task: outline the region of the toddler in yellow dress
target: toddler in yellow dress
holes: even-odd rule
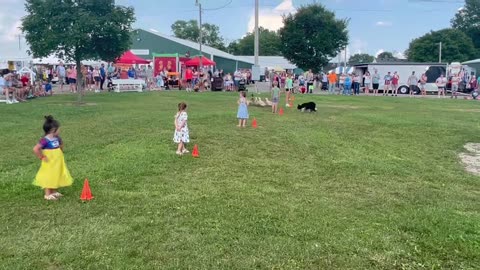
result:
[[[63,144],[62,140],[59,136],[60,123],[51,116],[46,116],[43,128],[45,135],[33,149],[34,153],[42,162],[33,184],[44,189],[44,200],[57,200],[64,195],[57,191],[58,188],[72,185],[73,181],[65,162],[63,152]]]

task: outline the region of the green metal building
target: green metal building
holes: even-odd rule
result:
[[[200,54],[199,48],[199,44],[191,41],[178,38],[162,34],[152,30],[136,29],[132,35],[132,44],[131,51],[140,57],[147,59],[153,59],[154,54],[178,54],[181,56],[188,54],[192,56]],[[251,69],[253,64],[253,63],[248,60],[241,57],[232,55],[217,49],[203,45],[202,50],[204,56],[214,61],[217,69],[223,69],[225,73],[232,72],[238,69]]]

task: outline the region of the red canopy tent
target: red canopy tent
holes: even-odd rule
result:
[[[200,57],[198,56],[196,56],[194,57],[188,61],[185,62],[185,65],[188,66],[199,66],[200,64]],[[202,66],[215,66],[216,64],[215,62],[203,56],[202,57]]]
[[[121,64],[148,64],[151,62],[149,61],[137,56],[129,51],[127,51],[114,63]]]

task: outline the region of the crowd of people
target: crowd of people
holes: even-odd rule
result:
[[[295,75],[284,71],[280,72],[274,72],[273,70],[265,73],[271,90],[274,82],[288,93],[312,93],[316,89],[324,90],[331,94],[351,95],[358,96],[362,90],[365,95],[379,95],[380,90],[383,96],[398,96],[398,92],[400,79],[398,72],[388,72],[383,77],[375,69],[372,74],[368,70],[363,75],[356,73],[343,73],[338,75],[334,72],[315,74],[310,70],[303,74]],[[447,84],[451,83],[451,98],[457,98],[460,84],[462,80],[463,76],[460,72],[456,74],[452,74],[449,80],[443,73],[434,81],[438,90],[437,97],[445,97],[447,90]],[[414,96],[418,90],[422,96],[427,96],[427,76],[425,72],[418,76],[413,71],[407,80],[410,96]],[[470,91],[475,100],[478,94],[480,83],[480,77],[477,78],[473,76],[466,83],[465,88]],[[383,89],[379,89],[382,81]]]
[[[52,95],[52,85],[42,77],[36,76],[30,76],[30,73],[23,73],[11,72],[7,69],[1,71],[0,78],[0,94],[4,95],[6,104],[14,104],[22,102],[26,102],[28,99],[32,99],[37,97],[41,97],[49,95]]]

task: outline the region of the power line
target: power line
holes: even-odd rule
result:
[[[229,0],[229,2],[224,5],[220,7],[214,8],[203,8],[204,11],[214,11],[223,9],[230,5],[233,1],[234,0]]]

